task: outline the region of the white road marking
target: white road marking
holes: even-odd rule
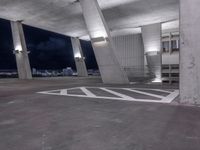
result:
[[[67,95],[68,93],[67,94],[67,89],[64,89],[60,91],[60,94],[63,95]]]
[[[122,88],[125,90],[137,93],[150,96],[162,99],[163,98],[165,97],[158,95],[149,93],[136,90],[127,88]]]
[[[87,96],[91,97],[95,97],[97,96],[90,91],[84,87],[80,87],[80,88]]]
[[[134,88],[128,87],[126,88],[137,90],[149,90],[153,91],[151,90],[165,93],[169,93],[170,95],[171,91],[170,91],[166,89],[167,90],[162,89],[158,89],[144,88]],[[103,88],[112,89],[124,89],[121,87],[105,87]],[[100,88],[98,87],[87,87],[86,85],[86,88]],[[73,89],[73,88],[72,87],[72,89]],[[174,90],[175,90],[175,89],[174,88]]]
[[[47,92],[51,92],[52,93],[56,92],[60,92],[60,90],[52,90],[48,91],[44,91],[40,92],[37,93],[42,93],[40,94]]]
[[[135,99],[127,99],[116,97],[111,97],[97,96],[95,97],[83,95],[73,95],[69,94],[65,96],[75,97],[88,98],[99,99],[103,99],[116,100],[125,101],[123,100],[128,101],[135,101]]]
[[[114,91],[104,88],[98,88],[112,94],[120,97],[124,99],[126,99],[129,100],[127,99],[134,100],[134,98],[120,93]]]
[[[163,102],[167,102],[170,103],[176,98],[179,96],[179,90],[176,90],[170,94],[162,99]]]
[[[148,89],[151,90],[161,92],[166,93],[170,93],[172,92],[161,89]]]
[[[102,99],[119,100],[131,101],[144,102],[163,103],[171,103],[179,94],[179,90],[169,91],[160,89],[138,88],[122,88],[104,87],[73,87],[75,88],[64,89],[47,91],[39,92],[37,93],[43,94],[54,95],[58,95],[74,97],[87,98]],[[143,95],[147,95],[153,97],[160,98],[160,100],[146,99],[138,99],[131,97],[130,96],[126,94],[126,95],[112,90],[114,89],[118,89],[125,90]],[[93,88],[100,89],[111,94],[116,95],[112,97],[102,96],[97,96],[88,89]],[[71,90],[77,90],[77,89],[81,90],[84,94],[85,93],[84,95],[70,94],[66,91]],[[149,93],[148,90],[155,91],[164,92],[169,94],[166,96],[165,96]],[[140,91],[138,90],[146,90],[146,92]],[[59,92],[57,93],[54,92]]]

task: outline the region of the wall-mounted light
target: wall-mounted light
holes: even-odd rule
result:
[[[19,50],[15,50],[14,49],[13,54],[18,54],[23,52]]]
[[[74,56],[74,58],[81,58],[81,54],[78,52],[76,52]]]
[[[160,52],[158,51],[149,51],[144,54],[150,56],[155,56],[160,54]]]
[[[154,81],[151,82],[156,83],[161,83],[162,81],[159,77],[152,80]]]
[[[13,51],[13,55],[14,54],[26,53],[24,51],[20,50],[17,50],[17,49]],[[28,54],[31,52],[29,51],[26,52]]]
[[[15,52],[16,51],[22,52],[23,50],[21,45],[17,45],[15,48]]]
[[[91,40],[93,44],[105,43],[108,42],[108,38],[102,37],[98,37],[96,38],[92,38]]]

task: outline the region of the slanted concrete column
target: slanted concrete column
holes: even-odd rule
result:
[[[73,38],[72,36],[71,40],[74,54],[75,62],[77,70],[78,76],[85,77],[89,76],[88,75],[86,66],[85,62],[85,58],[84,58],[80,42],[81,41],[77,38]]]
[[[32,79],[31,69],[30,66],[28,54],[25,39],[23,29],[21,22],[17,21],[16,22],[12,21],[11,20],[11,25],[12,33],[14,48],[14,54],[15,52],[17,66],[19,79]]]
[[[154,24],[145,26],[142,27],[142,34],[144,46],[145,54],[145,67],[147,66],[148,69],[150,74],[154,79],[152,80],[155,82],[161,82],[161,67],[162,63],[161,56],[161,23],[156,23],[158,24]]]
[[[112,39],[110,35],[110,32],[107,25],[100,8],[98,3],[97,0],[80,0],[80,2],[83,12],[84,17],[87,27],[91,40],[95,55],[98,64],[102,79],[104,83],[109,83],[124,84],[129,83],[128,78],[125,72],[120,65],[115,55],[114,50],[115,48]]]
[[[200,11],[199,7],[200,5],[200,1],[198,0],[181,0],[180,3],[180,56],[180,97],[181,101],[179,101],[183,104],[200,104],[200,41]]]

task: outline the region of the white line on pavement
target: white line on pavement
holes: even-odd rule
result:
[[[120,93],[110,90],[106,88],[98,88],[112,94],[120,97],[124,99],[129,99],[134,100],[134,98]]]
[[[95,97],[93,98],[98,97],[90,91],[84,87],[80,87],[80,88],[86,95],[90,97]]]
[[[101,87],[73,87],[75,88],[64,89],[47,91],[39,92],[37,92],[41,94],[56,95],[60,95],[74,97],[91,98],[102,99],[119,100],[131,101],[144,102],[164,103],[171,103],[179,94],[179,90],[169,91],[164,90],[160,89],[153,89],[135,88],[119,88]],[[119,89],[137,93],[154,97],[159,98],[162,100],[143,99],[136,99],[127,95],[111,90],[112,89]],[[118,97],[116,97],[97,96],[88,89],[93,88],[94,88],[103,90],[116,96]],[[73,90],[78,89],[82,91],[86,95],[82,95],[70,94],[68,92],[68,90]],[[157,91],[168,93],[168,95],[166,96],[157,95],[157,94],[148,93],[148,90]],[[147,92],[139,91],[141,90],[147,90]]]
[[[60,94],[63,95],[67,95],[68,93],[67,94],[67,89],[64,89],[60,91]]]
[[[179,90],[176,90],[170,94],[162,99],[163,102],[166,102],[171,103],[177,96],[178,98],[179,92]]]
[[[125,90],[137,93],[150,96],[162,99],[163,98],[165,97],[158,95],[149,93],[136,90],[127,88],[122,88]]]

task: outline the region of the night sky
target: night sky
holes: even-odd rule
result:
[[[51,32],[28,26],[24,25],[24,32],[26,40],[27,45],[27,49],[31,52],[29,55],[30,62],[31,68],[42,69],[62,69],[67,67],[71,67],[76,70],[75,65],[73,53],[70,37],[65,36]],[[12,36],[11,29],[9,21],[3,20],[0,19],[0,69],[16,69],[16,66],[15,57],[13,53],[14,48],[13,47]],[[86,59],[86,64],[88,69],[96,69],[98,68],[91,44],[90,42],[86,41],[81,41],[81,43],[83,50],[84,55]]]

